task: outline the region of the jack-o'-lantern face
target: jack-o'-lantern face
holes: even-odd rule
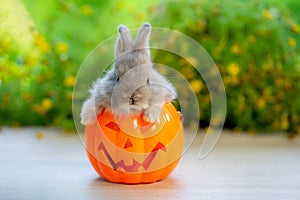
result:
[[[159,118],[155,123],[148,123],[142,120],[142,116],[130,117],[122,117],[114,118],[113,114],[105,110],[99,115],[97,123],[86,127],[85,132],[85,142],[90,161],[98,173],[104,178],[114,182],[134,183],[145,182],[151,182],[165,178],[176,166],[182,154],[184,140],[183,129],[180,116],[172,104],[169,103],[164,106]]]

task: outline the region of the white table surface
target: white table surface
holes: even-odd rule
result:
[[[256,199],[271,200],[281,199],[294,200],[300,200],[300,138],[291,141],[281,135],[262,135],[250,136],[246,134],[235,134],[225,131],[211,154],[203,160],[197,159],[197,153],[202,136],[198,137],[194,143],[184,155],[180,163],[173,173],[165,180],[151,184],[133,185],[116,184],[105,181],[98,177],[88,160],[83,146],[77,134],[66,134],[55,128],[4,128],[0,132],[0,200],[10,200],[35,199],[39,200],[50,199],[82,200],[137,199],[169,199],[230,200]],[[44,139],[37,139],[36,134],[40,132],[44,134]]]

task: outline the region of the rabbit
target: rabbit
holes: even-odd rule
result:
[[[103,78],[99,78],[95,82],[90,90],[90,96],[83,104],[80,116],[81,116],[81,122],[84,126],[95,122],[98,116],[105,107],[115,115],[138,115],[143,113],[143,119],[148,122],[154,122],[159,116],[162,108],[165,103],[170,102],[177,98],[177,95],[175,89],[169,81],[155,70],[151,61],[149,46],[149,37],[151,30],[151,25],[146,22],[141,26],[134,42],[132,40],[130,32],[126,26],[122,24],[118,26],[118,34],[119,32],[114,51],[115,59],[111,70],[106,73]]]

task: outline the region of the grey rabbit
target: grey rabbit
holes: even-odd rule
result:
[[[83,104],[81,112],[81,122],[84,126],[95,122],[98,115],[105,108],[106,108],[116,115],[137,115],[143,113],[143,119],[149,122],[153,122],[158,118],[164,104],[173,100],[177,97],[175,89],[168,80],[156,71],[153,67],[150,56],[149,43],[149,37],[151,30],[151,25],[145,22],[141,26],[134,42],[132,41],[131,34],[127,27],[122,24],[118,26],[118,31],[119,35],[116,42],[115,49],[115,60],[111,70],[106,73],[104,77],[97,79],[90,91],[90,96]]]

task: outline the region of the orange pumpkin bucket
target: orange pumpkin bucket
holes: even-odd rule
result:
[[[139,116],[115,116],[107,110],[104,110],[98,117],[95,123],[85,127],[85,133],[84,138],[87,154],[92,165],[99,175],[103,178],[112,182],[132,184],[143,183],[149,183],[161,180],[167,177],[176,167],[182,155],[184,144],[184,132],[180,114],[171,103],[167,103],[163,108],[158,119],[153,123],[144,122],[142,114]]]

